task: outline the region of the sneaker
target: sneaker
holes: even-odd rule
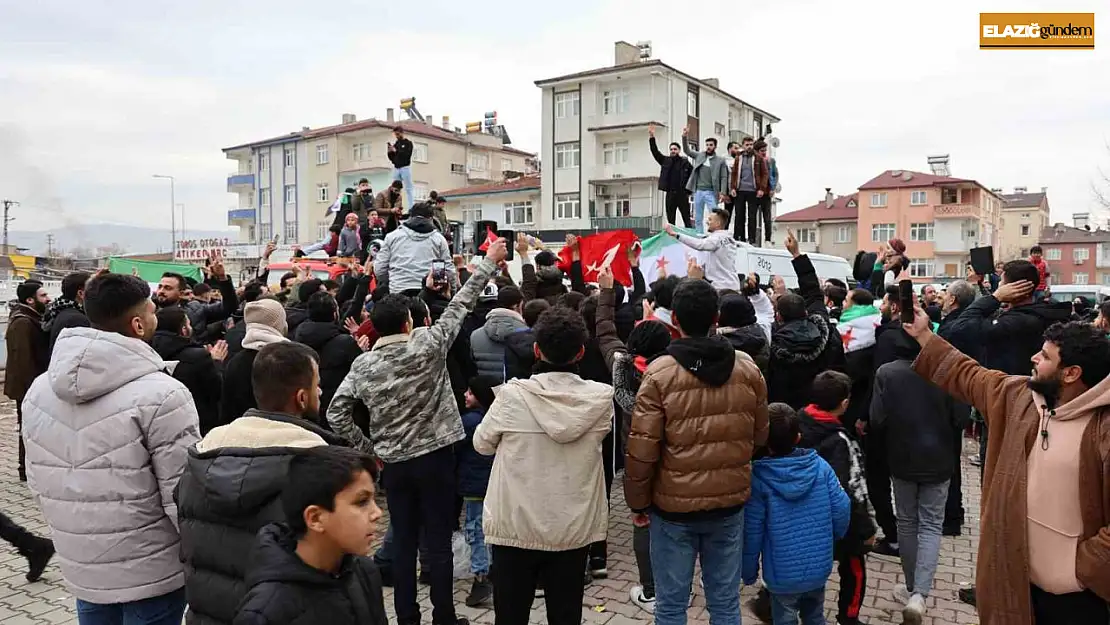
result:
[[[545,597],[545,591],[543,586],[543,582],[541,580],[537,580],[536,588],[535,593],[535,598],[539,599]]]
[[[598,557],[594,557],[590,559],[588,570],[593,579],[606,579],[608,575],[607,568],[607,562],[606,558]]]
[[[770,593],[765,587],[761,587],[756,596],[749,601],[747,605],[753,614],[759,621],[769,624],[773,622]]]
[[[969,462],[972,466],[977,467],[981,467],[983,464],[982,460],[977,456],[974,456]]]
[[[41,542],[30,550],[25,555],[29,563],[29,569],[26,578],[28,582],[34,582],[40,579],[45,569],[55,552],[52,540],[41,538]]]
[[[883,539],[876,542],[875,546],[872,549],[872,553],[885,556],[898,558],[900,557],[900,553],[897,542],[891,542],[885,539]]]
[[[911,597],[902,612],[903,618],[903,625],[921,625],[926,610],[924,597],[922,595],[915,593]]]
[[[474,580],[469,594],[465,601],[465,605],[472,608],[478,607],[490,601],[493,595],[493,587],[487,576],[477,576]]]
[[[961,602],[976,608],[976,588],[973,586],[959,589],[958,597]]]
[[[633,603],[649,614],[654,614],[656,600],[654,596],[648,598],[644,593],[642,586],[637,585],[631,588],[630,593],[630,598]]]
[[[893,598],[896,603],[905,605],[909,602],[912,595],[905,584],[900,583],[895,585],[893,592]]]

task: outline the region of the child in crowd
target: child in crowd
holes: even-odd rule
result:
[[[345,220],[345,225],[340,235],[340,241],[338,253],[338,257],[349,258],[354,257],[358,255],[362,248],[361,239],[359,232],[359,222],[358,215],[354,213],[349,213]]]
[[[386,221],[380,217],[376,209],[369,210],[366,227],[361,233],[366,256],[371,259],[375,257],[386,235]]]
[[[375,503],[373,476],[377,468],[372,458],[347,448],[329,446],[305,450],[291,461],[281,501],[288,524],[271,524],[261,528],[246,576],[248,591],[234,620],[234,625],[280,625],[297,623],[356,624],[387,625],[381,577],[370,559],[364,556],[369,550],[382,512]]]
[[[296,257],[303,257],[322,250],[330,257],[336,256],[339,248],[340,234],[344,227],[340,225],[334,225],[329,228],[330,233],[328,239],[306,247],[296,249],[294,253]]]
[[[493,386],[499,383],[487,377],[479,376],[470,379],[465,396],[465,413],[461,416],[466,438],[457,446],[458,470],[458,494],[464,499],[466,539],[471,551],[470,565],[474,580],[465,604],[470,607],[477,607],[490,601],[493,595],[493,587],[488,578],[490,558],[483,531],[483,506],[494,460],[494,456],[483,456],[475,451],[473,445],[474,433],[494,400]]]
[[[753,463],[751,496],[745,507],[743,562],[742,574],[744,583],[750,585],[756,583],[762,555],[763,579],[772,596],[773,625],[797,625],[800,616],[803,625],[824,625],[824,606],[825,586],[832,569],[833,541],[844,536],[849,526],[850,502],[831,467],[813,449],[795,449],[801,438],[799,420],[793,409],[781,402],[769,405],[768,456]]]

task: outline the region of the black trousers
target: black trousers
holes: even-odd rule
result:
[[[383,470],[383,479],[394,535],[393,569],[395,609],[398,625],[418,625],[422,619],[417,599],[417,581],[416,566],[419,537],[423,531],[431,581],[430,597],[433,604],[433,625],[456,624],[453,593],[451,536],[455,521],[452,517],[455,508],[456,490],[456,462],[452,448],[446,448],[403,462],[386,464]]]
[[[682,191],[671,191],[665,192],[665,205],[667,222],[672,225],[676,225],[676,213],[680,214],[685,228],[693,228],[693,220],[691,216],[690,198],[684,189]]]
[[[1081,592],[1057,595],[1047,592],[1034,585],[1030,585],[1035,625],[1107,625],[1110,621],[1110,609],[1105,601],[1089,590]]]
[[[755,210],[749,212],[750,217],[749,228],[749,240],[753,245],[758,240],[759,236],[757,220],[762,216],[762,231],[764,240],[768,242],[772,241],[772,218],[771,214],[772,202],[771,197],[765,194],[762,198],[755,198],[756,203]]]
[[[732,203],[735,208],[733,212],[733,222],[734,240],[755,242],[755,221],[757,214],[757,199],[755,191],[738,191]],[[747,220],[750,215],[752,221],[750,225]]]
[[[898,538],[896,520],[893,505],[891,480],[886,446],[881,435],[869,434],[865,437],[866,455],[865,460],[866,482],[871,503],[875,511],[876,520],[886,540],[892,542],[897,542]]]
[[[859,622],[859,615],[866,592],[866,561],[864,555],[842,555],[838,560],[838,572],[840,579],[840,587],[838,599],[838,620],[841,625],[854,624]]]
[[[588,548],[557,552],[537,551],[494,545],[492,549],[491,578],[494,588],[495,625],[527,625],[538,581],[543,584],[548,621],[549,625],[580,625],[582,621],[582,606],[584,590],[583,580]]]
[[[619,416],[614,419],[613,428],[603,441],[603,469],[606,487],[606,501],[609,501],[616,471],[623,467],[623,457],[617,444],[620,437],[621,420]],[[600,561],[599,564],[607,564],[607,541],[603,540],[591,544],[589,548],[589,559]]]
[[[643,588],[643,593],[646,598],[650,599],[655,597],[655,588],[650,551],[650,528],[633,526],[633,549],[640,582]]]
[[[0,513],[0,538],[9,543],[16,548],[20,554],[25,556],[37,548],[42,546],[44,539],[36,536],[15,522],[10,518],[2,513]]]
[[[17,414],[18,455],[18,463],[17,467],[19,479],[26,482],[25,447],[24,440],[22,437],[22,400],[16,400]]]
[[[965,516],[962,497],[962,458],[963,430],[958,430],[954,441],[955,469],[950,480],[948,496],[945,509],[944,524],[945,529],[956,529],[962,527]]]

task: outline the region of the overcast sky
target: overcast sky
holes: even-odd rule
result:
[[[926,170],[926,154],[950,153],[953,173],[993,187],[1048,187],[1054,221],[1095,208],[1091,186],[1110,165],[1110,13],[1104,0],[1071,0],[1068,11],[1101,11],[1096,51],[979,51],[977,35],[979,11],[1017,12],[1050,9],[1056,2],[934,0],[924,5],[870,1],[781,0],[777,2],[699,3],[564,0],[532,10],[518,2],[395,2],[191,0],[187,2],[0,0],[0,196],[23,201],[14,229],[39,229],[75,221],[168,226],[168,185],[150,174],[171,174],[177,178],[177,202],[187,204],[189,228],[226,228],[226,210],[237,202],[226,190],[226,175],[235,168],[220,148],[301,129],[336,124],[344,112],[381,117],[403,97],[416,96],[420,110],[450,117],[457,126],[495,108],[518,148],[539,151],[540,95],[535,80],[612,64],[614,40],[652,40],[655,57],[693,75],[719,78],[724,89],[782,118],[778,158],[786,211],[821,200],[825,186],[844,194],[886,169]]]

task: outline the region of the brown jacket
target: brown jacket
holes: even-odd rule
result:
[[[688,371],[671,355],[660,356],[648,367],[641,382],[628,436],[624,485],[626,501],[632,510],[640,511],[652,508],[663,513],[684,514],[743,506],[750,496],[751,462],[754,450],[766,443],[769,427],[766,383],[754,361],[744,352],[735,352],[735,360],[730,380],[721,387],[710,386]]]
[[[980,366],[939,337],[933,336],[913,364],[915,370],[960,401],[974,406],[985,417],[990,433],[984,470],[977,572],[977,605],[982,625],[1033,625],[1029,571],[1029,546],[1027,538],[1027,460],[1038,435],[1042,415],[1027,385],[1028,376],[1012,376]],[[1076,557],[1076,576],[1081,584],[1110,602],[1110,424],[1110,410],[1101,409],[1088,423],[1079,454],[1079,491],[1083,530],[1078,542]]]
[[[7,357],[4,388],[4,394],[12,400],[22,402],[29,388],[36,377],[45,372],[49,357],[48,337],[41,327],[41,315],[34,309],[23,304],[17,304],[12,308],[5,337],[6,341]]]
[[[753,159],[753,172],[756,190],[758,191],[762,190],[766,194],[770,192],[770,169],[766,160],[765,161],[757,152]]]

